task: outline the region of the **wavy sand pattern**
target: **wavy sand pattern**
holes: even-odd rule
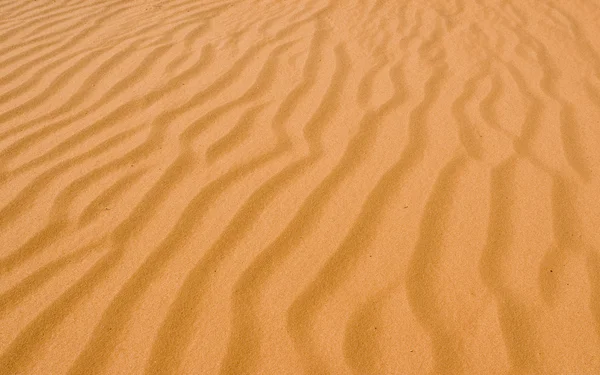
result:
[[[600,374],[600,47],[600,0],[367,0],[239,1],[217,0],[0,0],[0,374],[578,374]]]

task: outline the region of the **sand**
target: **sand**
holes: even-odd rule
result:
[[[301,0],[295,1],[157,0],[0,0],[0,374],[466,374],[600,374],[600,0]]]

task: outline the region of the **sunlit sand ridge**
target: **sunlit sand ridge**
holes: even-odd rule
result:
[[[0,374],[7,374],[515,374],[600,374],[600,0],[303,0],[299,1],[143,0],[0,0]]]

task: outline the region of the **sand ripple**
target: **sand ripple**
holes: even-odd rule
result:
[[[600,76],[600,5],[597,1],[517,0],[340,1],[114,0],[0,0],[0,374],[600,374]]]

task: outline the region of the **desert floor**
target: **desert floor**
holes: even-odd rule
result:
[[[0,374],[133,374],[435,374],[600,375],[600,0],[170,0],[0,0]]]

